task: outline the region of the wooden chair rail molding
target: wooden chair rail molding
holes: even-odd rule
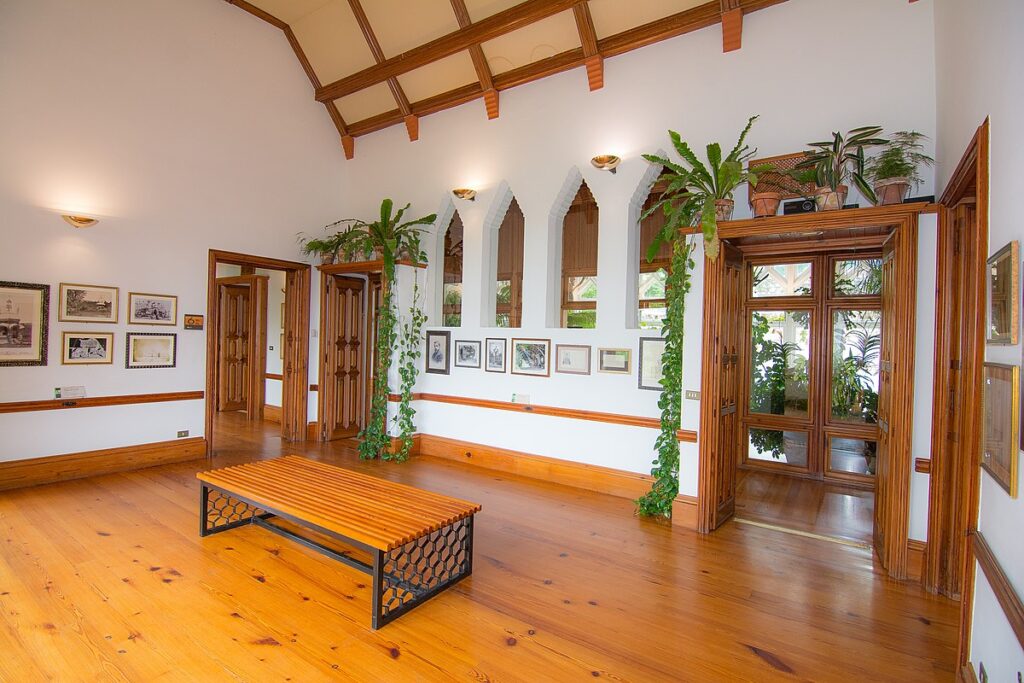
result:
[[[199,400],[205,397],[204,391],[188,391],[186,392],[175,392],[91,397],[72,399],[57,399],[0,403],[0,413],[11,413],[109,406],[192,400]]]
[[[1024,604],[1014,588],[1006,574],[980,531],[976,531],[971,534],[976,558],[984,573],[1021,647],[1024,648]]]
[[[412,400],[426,401],[495,409],[575,419],[656,429],[660,428],[660,418],[629,415],[550,406],[516,403],[504,401],[428,393],[412,393]],[[697,432],[679,429],[676,437],[682,442],[697,443]],[[397,403],[400,399],[400,395],[390,393],[389,400]]]

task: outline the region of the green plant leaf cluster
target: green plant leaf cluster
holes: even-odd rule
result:
[[[415,430],[414,420],[416,412],[411,405],[412,393],[419,371],[419,360],[422,355],[423,328],[427,319],[420,305],[420,294],[418,276],[414,281],[412,303],[409,309],[409,318],[402,323],[400,339],[399,375],[400,379],[400,398],[394,422],[399,432],[399,441],[396,451],[384,451],[383,458],[403,462],[408,459],[413,443],[413,434]]]
[[[907,178],[911,185],[918,187],[923,181],[920,170],[922,166],[932,166],[935,160],[923,152],[923,141],[929,139],[924,135],[915,131],[898,131],[893,133],[878,155],[868,159],[865,170],[865,177],[874,182],[897,178]]]
[[[805,158],[797,165],[795,170],[813,169],[815,173],[815,181],[818,186],[836,191],[848,178],[872,204],[877,204],[877,198],[872,188],[865,178],[865,148],[888,144],[888,140],[879,136],[883,129],[878,126],[866,126],[849,130],[845,136],[838,132],[833,132],[832,140],[807,143],[815,151],[805,152]]]

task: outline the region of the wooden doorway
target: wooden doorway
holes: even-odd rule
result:
[[[283,333],[283,352],[281,434],[286,441],[305,441],[307,433],[307,418],[309,334],[309,264],[218,250],[210,250],[208,256],[208,282],[206,336],[207,348],[205,426],[208,458],[215,454],[214,416],[223,404],[227,410],[244,402],[251,420],[263,411],[264,361],[267,346],[266,315],[266,280],[251,273],[256,268],[285,272],[285,283]],[[244,275],[217,280],[217,265],[240,266]],[[226,311],[230,319],[222,321],[221,310]],[[222,363],[228,366],[222,375]],[[253,301],[258,309],[253,315]]]

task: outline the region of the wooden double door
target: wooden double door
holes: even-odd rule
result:
[[[267,336],[267,300],[268,280],[267,276],[246,275],[216,279],[218,305],[216,406],[219,412],[244,411],[250,420],[262,420],[264,407]]]

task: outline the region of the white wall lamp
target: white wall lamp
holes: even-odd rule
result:
[[[592,165],[600,170],[606,170],[615,175],[617,166],[621,163],[621,158],[615,155],[600,155],[592,158],[591,161]]]
[[[476,194],[476,190],[468,188],[457,188],[452,190],[453,195],[459,199],[471,201],[475,201]]]
[[[61,215],[62,219],[74,228],[85,228],[90,227],[98,223],[98,219],[87,217],[71,215]]]

